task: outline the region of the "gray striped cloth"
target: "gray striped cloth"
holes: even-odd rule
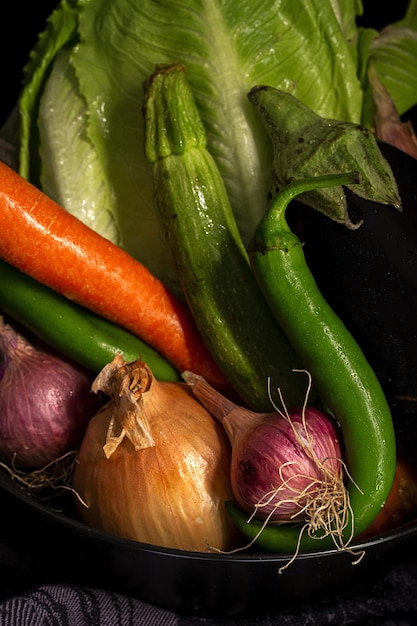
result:
[[[417,626],[417,566],[408,565],[392,571],[363,595],[356,595],[342,603],[310,608],[302,612],[282,612],[277,615],[257,618],[217,619],[182,616],[121,594],[82,586],[70,586],[62,584],[39,586],[5,599],[0,603],[0,626],[205,626],[300,626],[304,625],[331,626],[351,625],[364,626]]]

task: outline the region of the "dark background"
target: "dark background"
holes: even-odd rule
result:
[[[30,51],[37,39],[38,33],[44,29],[48,17],[57,4],[57,0],[45,0],[33,1],[31,3],[13,2],[8,3],[7,11],[3,11],[0,29],[0,82],[2,86],[0,98],[0,125],[15,103],[22,82],[22,68],[27,63]],[[363,0],[364,14],[361,20],[362,24],[379,29],[385,25],[403,17],[408,0],[399,0],[382,4],[373,0]]]

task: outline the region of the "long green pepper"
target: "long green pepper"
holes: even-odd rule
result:
[[[71,359],[94,372],[98,372],[115,357],[116,352],[120,352],[125,360],[129,362],[142,358],[151,368],[157,379],[175,381],[181,379],[178,371],[151,347],[124,329],[106,320],[69,300],[0,259],[0,309],[47,344]]]
[[[291,406],[302,403],[305,395],[305,380],[292,371],[301,364],[268,308],[251,270],[248,256],[241,239],[223,181],[214,160],[206,148],[206,134],[182,67],[176,64],[158,67],[145,86],[145,124],[146,154],[153,167],[155,194],[160,218],[173,254],[182,288],[199,330],[219,367],[248,406],[258,411],[270,411],[272,406],[268,393],[268,377],[272,383],[272,388],[280,387],[285,400]]]
[[[347,544],[352,532],[355,537],[368,527],[380,511],[391,489],[396,465],[396,441],[390,409],[377,377],[356,341],[322,296],[306,263],[301,242],[288,226],[285,215],[289,202],[304,191],[326,186],[351,184],[356,179],[354,174],[343,174],[302,180],[291,183],[277,194],[257,229],[249,248],[251,265],[267,301],[289,340],[302,358],[305,367],[310,373],[323,403],[341,425],[349,481],[348,486],[352,513],[342,538]],[[267,525],[256,540],[257,544],[270,552],[292,552],[296,549],[300,528],[294,525]],[[228,502],[229,513],[245,535],[254,540],[263,524],[255,522],[247,523],[247,515]],[[305,532],[301,542],[302,551],[334,547],[334,537],[319,532],[311,537]]]

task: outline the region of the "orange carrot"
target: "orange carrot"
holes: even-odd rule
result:
[[[414,460],[412,461],[399,454],[397,459],[396,470],[392,487],[384,506],[374,521],[359,537],[360,540],[370,538],[397,529],[406,524],[417,519],[417,469]]]
[[[95,232],[6,165],[0,162],[0,257],[26,274],[70,299],[109,320],[129,330],[153,347],[180,371],[189,370],[197,372],[212,382],[213,386],[228,388],[226,381],[203,342],[188,307],[178,299],[143,265],[117,246]]]

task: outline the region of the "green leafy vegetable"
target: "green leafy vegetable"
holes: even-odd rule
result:
[[[62,192],[71,176],[80,182],[79,203],[91,203],[98,192],[105,213],[117,227],[121,245],[173,289],[178,287],[171,257],[155,212],[151,170],[143,151],[142,83],[158,64],[177,62],[183,64],[207,134],[208,148],[220,169],[244,244],[248,242],[267,205],[272,178],[272,149],[270,140],[246,94],[256,85],[268,85],[291,94],[320,116],[355,123],[363,122],[364,103],[370,125],[373,106],[366,94],[368,54],[379,68],[381,81],[397,79],[394,99],[403,108],[416,101],[408,85],[417,82],[417,66],[407,65],[407,76],[392,68],[389,76],[381,71],[390,58],[399,59],[398,47],[376,37],[376,32],[357,28],[356,19],[363,12],[360,0],[191,0],[142,0],[138,3],[126,0],[62,0],[36,46],[26,69],[26,83],[19,104],[21,118],[20,153],[20,172],[35,183]],[[57,55],[64,47],[71,67],[76,117],[84,108],[82,140],[75,140],[73,131],[50,139],[48,116],[59,90],[48,82],[59,84],[61,71],[68,77],[70,69],[61,68]],[[401,52],[412,55],[416,30],[415,19],[410,12],[401,37]],[[57,129],[62,108],[62,123],[76,129],[69,116],[71,99],[67,92],[67,101],[55,109],[50,121]],[[89,168],[80,167],[80,163],[94,163],[94,183],[91,187],[80,179],[90,176]],[[66,151],[76,154],[51,172],[51,165]],[[76,190],[71,189],[70,196],[76,204]],[[47,85],[48,95],[41,99]],[[382,58],[383,47],[388,55]]]
[[[38,42],[25,69],[25,85],[18,103],[20,115],[20,164],[19,168],[21,175],[28,179],[35,184],[40,185],[39,175],[40,169],[40,162],[38,152],[39,141],[38,126],[38,115],[39,99],[49,74],[50,67],[56,55],[62,47],[73,44],[77,37],[78,13],[71,0],[61,0],[59,7],[50,16],[46,30],[40,34]]]
[[[79,92],[74,69],[70,61],[70,51],[64,47],[55,57],[49,78],[41,95],[39,109],[39,133],[41,164],[40,181],[44,192],[89,226],[116,244],[120,243],[119,231],[112,210],[113,197],[109,178],[105,176],[96,151],[88,137],[88,120],[86,103]],[[76,171],[83,172],[83,176],[74,176]]]
[[[398,114],[402,115],[415,105],[417,100],[417,0],[410,0],[405,17],[401,20],[388,26],[379,33],[375,32],[370,42],[367,58],[367,71],[372,70],[376,72],[381,82],[394,102]],[[373,100],[372,86],[367,75],[365,85],[365,106],[372,110],[372,105],[366,100]],[[362,122],[368,125],[372,125],[372,120],[363,116]]]

